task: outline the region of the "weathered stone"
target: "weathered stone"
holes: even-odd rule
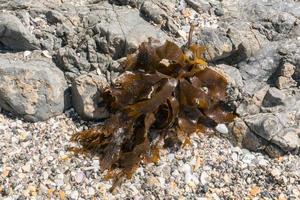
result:
[[[76,51],[73,49],[68,47],[64,47],[59,49],[56,56],[56,62],[59,67],[64,71],[66,71],[75,73],[79,73],[81,71],[89,71],[90,67],[89,63],[85,60],[87,59],[79,55],[77,55]]]
[[[288,77],[288,78],[292,77],[292,76],[295,72],[295,68],[296,68],[293,64],[289,63],[284,63],[281,68],[280,73],[281,76]]]
[[[48,22],[53,24],[58,23],[63,23],[61,22],[65,21],[66,18],[59,12],[54,10],[51,10],[46,13],[47,20]]]
[[[107,3],[103,3],[101,12],[97,11],[91,12],[87,18],[88,23],[87,26],[95,26],[94,31],[97,34],[93,37],[97,42],[100,49],[100,53],[105,53],[110,55],[114,58],[117,59],[124,56],[126,53],[135,51],[141,42],[147,41],[149,37],[165,40],[168,36],[156,27],[155,27],[150,24],[141,17],[138,10],[134,9],[129,9],[125,7],[113,6]]]
[[[277,117],[270,113],[259,113],[259,114],[248,116],[244,118],[244,120],[250,129],[252,131],[263,138],[269,141],[273,138],[274,134],[275,135],[282,130],[283,126],[282,125],[279,121]]]
[[[258,114],[260,111],[260,107],[252,103],[250,104],[246,103],[242,103],[237,107],[236,112],[240,117],[245,117],[243,116]]]
[[[280,90],[274,87],[271,87],[266,94],[262,102],[263,106],[267,107],[271,107],[280,105],[284,105],[284,101],[286,97]]]
[[[218,60],[223,59],[231,55],[233,50],[232,43],[223,30],[219,30],[211,29],[207,28],[207,29],[202,30],[200,34],[199,33],[199,38],[197,42],[205,46],[207,51],[205,57],[207,60],[211,60],[215,61]]]
[[[245,136],[242,142],[242,147],[252,151],[258,151],[262,149],[263,149],[264,145],[263,147],[263,140],[257,136],[257,135],[250,131],[248,131]]]
[[[252,132],[241,118],[236,118],[234,122],[230,125],[231,129],[231,131],[234,141],[235,145],[237,145],[241,147],[246,148],[253,151],[257,151],[263,148],[263,140],[256,135]]]
[[[236,87],[238,87],[242,88],[243,86],[243,82],[242,77],[238,69],[229,65],[223,64],[219,64],[221,65],[217,65],[217,67],[223,70],[228,76],[230,80],[228,81]]]
[[[282,149],[287,152],[293,151],[294,150],[300,147],[300,129],[291,128],[287,128],[281,131],[272,138],[271,142],[272,142],[276,144]]]
[[[268,154],[271,158],[276,158],[280,157],[284,155],[284,153],[278,146],[271,144],[269,144],[269,146],[268,144],[264,150],[264,152]]]
[[[244,85],[248,86],[243,88],[245,93],[249,95],[253,95],[263,88],[267,87],[267,82],[273,74],[277,71],[280,61],[280,57],[277,53],[277,45],[275,44],[270,45],[272,44],[266,46],[257,52],[255,56],[250,58],[247,62],[240,62],[238,65],[239,70],[240,68],[240,72],[244,81]]]
[[[6,13],[1,13],[0,16],[0,40],[7,48],[18,51],[39,49],[39,44],[35,37],[28,31],[17,17],[13,15]]]
[[[297,23],[296,25],[297,17],[299,20],[299,3],[294,1],[288,1],[276,0],[272,1],[272,5],[270,5],[268,1],[259,1],[253,0],[249,1],[237,0],[229,0],[225,1],[222,1],[224,12],[224,18],[230,22],[233,22],[241,24],[245,23],[249,23],[253,24],[253,28],[257,30],[264,35],[271,41],[283,39],[292,36],[293,30],[297,28]]]
[[[20,116],[29,121],[37,121],[49,119],[49,118],[62,113],[65,107],[65,94],[67,87],[66,81],[62,72],[52,63],[51,59],[46,58],[41,56],[41,52],[34,52],[30,58],[22,59],[23,54],[5,54],[0,56],[0,107],[18,116]]]
[[[78,114],[82,117],[86,119],[94,120],[106,118],[109,116],[109,113],[103,105],[101,107],[102,99],[101,95],[105,89],[109,86],[104,76],[90,73],[85,75],[82,75],[75,79],[72,84],[72,99],[73,105]]]
[[[147,0],[145,0],[140,9],[140,11],[145,17],[150,19],[152,21],[157,24],[161,24],[166,17],[166,15],[165,11],[158,6],[158,5],[151,1]]]
[[[278,89],[286,89],[297,86],[297,82],[291,78],[290,77],[280,76],[279,76],[276,82],[276,85]]]

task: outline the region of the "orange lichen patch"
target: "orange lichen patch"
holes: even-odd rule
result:
[[[125,70],[114,82],[112,86],[104,93],[102,97],[111,113],[111,117],[101,126],[87,130],[73,135],[72,140],[80,143],[82,148],[72,148],[77,153],[91,152],[100,156],[101,169],[109,171],[105,178],[114,180],[112,190],[122,182],[124,178],[130,178],[142,162],[159,162],[159,148],[173,146],[183,146],[191,144],[189,137],[193,132],[204,132],[220,123],[233,121],[234,115],[226,110],[225,105],[227,98],[227,79],[219,72],[207,66],[206,62],[201,57],[205,50],[202,46],[192,45],[186,49],[179,48],[176,44],[169,41],[162,45],[149,41],[141,44],[138,53],[128,56],[126,61],[122,65]]]

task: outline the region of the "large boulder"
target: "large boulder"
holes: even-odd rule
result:
[[[56,115],[60,114],[64,111],[65,103],[65,96],[67,88],[68,87],[62,71],[61,71],[52,63],[51,59],[42,57],[40,52],[34,52],[31,58],[22,58],[23,54],[4,54],[0,55],[0,105],[3,109],[23,118],[28,121],[37,121],[46,120]]]
[[[16,16],[6,13],[1,13],[0,16],[0,42],[6,46],[7,48],[18,51],[29,50],[34,50],[39,49],[39,45],[37,40],[34,35],[29,32],[21,22]]]

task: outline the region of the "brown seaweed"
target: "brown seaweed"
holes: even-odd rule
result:
[[[212,128],[219,123],[232,121],[235,116],[224,108],[227,98],[227,80],[222,74],[207,65],[201,56],[205,50],[203,46],[191,45],[183,50],[174,43],[167,41],[162,45],[149,41],[141,44],[137,53],[128,56],[126,61],[122,64],[125,72],[119,76],[103,95],[106,104],[111,113],[111,117],[105,121],[104,125],[86,130],[72,136],[72,140],[80,143],[82,147],[76,152],[91,152],[100,156],[101,170],[108,170],[105,178],[115,180],[112,190],[121,183],[124,178],[130,178],[141,163],[158,162],[159,156],[160,141],[165,141],[165,146],[176,145],[184,145],[189,143],[189,134],[196,132],[203,132],[208,128]],[[156,132],[156,137],[150,134]]]

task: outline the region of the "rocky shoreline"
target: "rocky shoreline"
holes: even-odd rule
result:
[[[111,1],[87,0],[75,1],[45,0],[37,2],[21,0],[0,0],[0,92],[0,146],[1,151],[0,170],[0,197],[7,199],[42,199],[46,198],[77,199],[96,198],[121,199],[125,198],[168,199],[192,199],[206,197],[210,199],[242,198],[291,199],[300,198],[299,178],[300,130],[300,2],[291,0],[260,1],[227,0],[223,1],[181,0],[155,1],[141,0]],[[194,138],[191,147],[174,152],[166,152],[158,165],[142,166],[132,180],[125,183],[117,194],[107,193],[110,183],[104,181],[97,167],[97,159],[70,157],[67,148],[70,144],[69,139],[73,133],[97,123],[110,115],[103,105],[99,94],[124,70],[119,65],[126,55],[135,51],[140,43],[151,37],[161,41],[168,39],[182,46],[187,40],[190,23],[197,25],[192,42],[203,45],[208,49],[205,56],[211,66],[220,69],[230,78],[230,107],[238,113],[235,121],[225,126],[221,123],[218,136],[203,136]],[[194,165],[199,165],[196,170]]]

